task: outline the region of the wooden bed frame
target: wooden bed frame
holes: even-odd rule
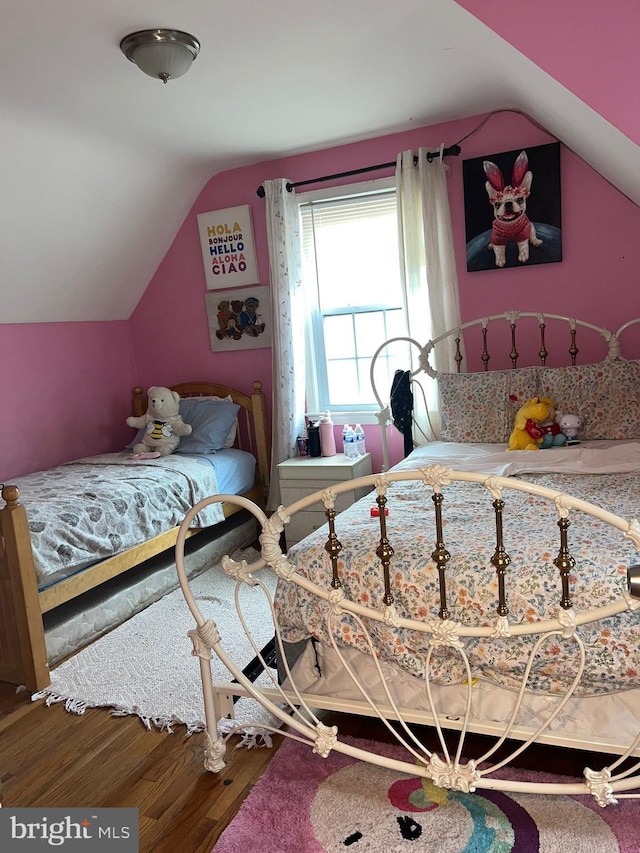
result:
[[[47,686],[50,681],[42,618],[44,614],[173,547],[177,538],[178,526],[166,531],[154,538],[103,561],[42,591],[38,589],[29,532],[27,510],[19,501],[19,488],[6,484],[1,491],[5,504],[0,511],[0,680],[25,686],[31,690],[39,690]],[[270,474],[270,435],[261,381],[254,381],[252,393],[248,395],[227,386],[206,382],[191,382],[170,386],[183,397],[214,396],[225,397],[229,395],[239,407],[236,446],[253,454],[257,460],[255,485],[245,496],[260,506],[265,506]],[[134,417],[146,413],[147,399],[141,386],[133,388],[132,410]],[[224,503],[223,508],[225,518],[243,509],[238,504]],[[189,537],[199,532],[197,528],[191,528]]]

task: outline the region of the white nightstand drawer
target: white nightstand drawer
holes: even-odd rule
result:
[[[311,533],[323,526],[328,521],[324,512],[306,511],[302,511],[292,516],[289,524],[285,526],[285,536],[288,548],[292,546]]]

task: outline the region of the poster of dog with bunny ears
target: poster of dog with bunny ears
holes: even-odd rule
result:
[[[562,261],[560,170],[560,143],[551,143],[471,159],[463,161],[467,271],[496,269]]]

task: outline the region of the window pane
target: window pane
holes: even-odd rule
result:
[[[356,401],[359,395],[358,388],[358,379],[355,359],[351,361],[346,360],[328,361],[327,367],[329,390],[329,399],[330,405],[348,405]]]
[[[350,358],[355,357],[355,347],[353,333],[353,328],[352,315],[338,315],[332,316],[324,317],[325,348],[327,359],[346,358]]]
[[[300,209],[303,258],[303,285],[314,320],[311,326],[309,345],[316,354],[316,361],[309,360],[307,374],[307,392],[311,407],[320,410],[329,407],[348,409],[354,405],[373,408],[376,404],[369,377],[370,359],[383,341],[391,335],[406,335],[399,263],[395,190],[386,190],[376,193],[302,203]],[[380,383],[384,397],[390,384],[389,373],[393,369],[386,358],[382,363],[383,378]],[[398,367],[406,368],[409,360],[404,357]]]
[[[407,335],[406,325],[404,318],[404,309],[386,310],[386,334],[385,339]]]
[[[417,357],[417,350],[405,342],[397,342],[385,348],[378,357],[376,364],[374,378],[375,383],[378,393],[383,400],[388,399],[393,378],[396,370],[403,370],[412,369],[410,358],[413,351]]]
[[[370,368],[371,362],[369,358],[365,359],[358,359],[357,363],[358,367],[359,383],[359,394],[357,402],[362,403],[367,403],[372,401],[375,399],[370,378]]]
[[[368,312],[354,314],[357,355],[361,357],[366,356],[372,356],[379,345],[386,339],[385,330],[384,316],[382,312]]]
[[[307,278],[315,278],[317,273],[320,304],[324,310],[369,304],[401,305],[395,191],[378,194],[303,205],[301,211],[303,234],[303,251]]]
[[[359,306],[365,304],[399,305],[401,297],[399,286],[399,267],[397,241],[397,224],[395,216],[385,216],[372,220],[368,219],[324,228],[316,236],[318,257],[317,262],[322,308],[329,309],[345,306]]]

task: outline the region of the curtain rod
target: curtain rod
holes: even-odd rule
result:
[[[381,164],[324,176],[312,179],[286,184],[287,191],[291,192],[294,188],[351,176],[362,174],[368,172],[390,168],[396,166],[396,161]],[[442,156],[458,156],[461,152],[461,147],[457,144],[447,147],[443,149]],[[430,163],[435,158],[440,157],[440,152],[436,151],[427,153],[427,158]],[[264,186],[260,185],[257,190],[257,195],[261,198],[265,198],[265,193]],[[413,159],[417,162],[417,158]]]

